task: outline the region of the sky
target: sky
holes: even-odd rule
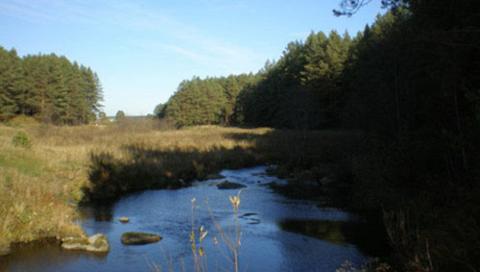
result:
[[[374,1],[351,17],[335,17],[331,11],[339,6],[339,0],[137,0],[0,0],[0,46],[8,49],[15,48],[20,55],[43,53],[54,53],[92,68],[99,75],[104,91],[104,111],[110,116],[122,109],[127,115],[143,115],[151,113],[157,104],[166,102],[176,90],[179,83],[194,76],[226,76],[232,74],[255,72],[262,68],[267,59],[271,60],[278,59],[289,42],[297,40],[304,40],[311,31],[329,33],[332,29],[342,33],[346,31],[353,35],[374,21],[376,15],[382,12],[379,1]]]

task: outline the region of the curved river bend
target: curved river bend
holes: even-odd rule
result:
[[[203,243],[206,254],[206,265],[209,271],[231,271],[231,264],[220,237],[212,222],[212,215],[227,235],[233,236],[234,218],[228,196],[236,194],[238,190],[220,190],[214,185],[222,180],[209,180],[194,184],[194,186],[177,190],[156,190],[140,192],[123,198],[111,206],[84,209],[81,223],[88,234],[105,233],[109,238],[111,249],[109,253],[104,256],[86,253],[63,251],[57,245],[29,246],[20,249],[10,256],[0,259],[0,270],[14,271],[170,271],[191,271],[193,267],[191,247],[189,237],[191,230],[192,208],[191,199],[196,198],[196,207],[194,215],[196,227],[203,225],[209,232]],[[352,237],[351,233],[354,218],[346,212],[330,208],[321,208],[308,201],[288,199],[275,193],[265,185],[271,182],[284,182],[265,174],[266,167],[260,166],[252,168],[237,170],[225,170],[220,173],[230,181],[244,184],[248,186],[242,190],[238,221],[241,229],[240,271],[334,271],[347,261],[358,266],[366,261],[366,253]],[[157,233],[164,238],[158,243],[139,246],[126,246],[121,244],[120,237],[126,231],[140,231]],[[130,217],[130,223],[124,224],[117,221],[120,216]],[[219,243],[215,243],[214,236]]]

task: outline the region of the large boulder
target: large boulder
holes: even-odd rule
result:
[[[228,181],[229,180],[224,180],[226,181],[221,182],[216,185],[218,189],[236,189],[245,188],[246,186],[242,184]]]
[[[62,239],[62,243],[61,245],[63,249],[70,250],[80,250],[84,251],[101,253],[105,253],[109,251],[109,245],[107,237],[103,234],[96,234],[89,237],[69,237]]]
[[[121,241],[123,244],[128,245],[141,245],[150,243],[154,243],[159,241],[163,238],[160,236],[155,234],[139,232],[127,232],[123,234],[122,233]]]

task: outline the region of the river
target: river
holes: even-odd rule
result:
[[[366,237],[354,234],[357,228],[356,218],[348,213],[334,208],[321,207],[309,201],[289,199],[272,191],[266,184],[272,182],[283,183],[278,178],[266,175],[266,167],[261,166],[252,168],[237,170],[225,170],[220,173],[230,181],[241,183],[248,186],[242,190],[238,224],[236,226],[229,196],[237,194],[238,190],[220,190],[214,185],[222,180],[210,180],[196,183],[191,187],[174,190],[150,190],[129,195],[108,206],[102,206],[83,208],[80,223],[88,234],[105,233],[108,237],[111,248],[110,253],[102,255],[61,250],[58,245],[53,244],[31,245],[17,249],[12,255],[0,259],[0,270],[15,271],[193,271],[193,259],[189,237],[192,227],[192,199],[195,199],[195,208],[193,213],[195,229],[202,225],[209,232],[202,244],[206,254],[202,259],[209,271],[231,271],[232,265],[224,243],[213,223],[217,222],[226,236],[235,237],[235,227],[239,225],[241,234],[241,245],[239,251],[240,271],[334,271],[347,261],[358,267],[367,260],[370,251],[364,245],[369,243],[352,237]],[[125,246],[120,241],[121,234],[128,231],[140,231],[156,233],[164,238],[158,243],[139,246]],[[124,225],[117,220],[122,216],[129,216],[130,222]]]

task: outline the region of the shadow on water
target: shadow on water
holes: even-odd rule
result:
[[[82,218],[93,218],[98,222],[108,222],[112,221],[113,217],[113,213],[114,207],[115,202],[106,202],[104,203],[96,203],[94,204],[92,203],[81,205],[80,214]]]
[[[108,236],[111,248],[107,256],[98,256],[85,253],[62,251],[60,247],[56,244],[34,248],[21,249],[0,262],[3,266],[0,270],[15,271],[150,271],[152,262],[163,267],[171,265],[165,254],[172,257],[174,267],[173,271],[182,271],[181,267],[183,262],[190,268],[193,262],[191,254],[191,246],[188,241],[192,208],[190,200],[195,197],[200,203],[195,213],[196,226],[204,225],[210,234],[202,245],[209,254],[209,270],[217,271],[219,267],[229,267],[213,237],[219,237],[212,225],[211,212],[219,224],[228,234],[235,226],[230,209],[228,197],[237,191],[218,190],[214,185],[219,181],[209,180],[187,188],[173,191],[159,190],[151,190],[130,195],[111,205],[93,205],[82,208],[81,224],[89,235],[100,232]],[[261,185],[279,179],[266,175],[266,165],[248,169],[225,170],[220,173],[227,179],[247,185],[242,194],[241,212],[238,221],[241,226],[242,259],[241,264],[248,271],[312,271],[312,267],[317,271],[335,271],[346,259],[359,267],[369,256],[378,256],[378,254],[364,254],[360,251],[371,252],[362,243],[371,242],[377,231],[370,229],[365,238],[359,239],[355,233],[357,226],[349,223],[341,223],[331,222],[336,220],[347,221],[356,219],[349,214],[333,208],[320,208],[312,202],[286,198]],[[128,231],[142,231],[160,234],[163,238],[161,242],[138,247],[125,246],[121,242],[121,235]],[[122,224],[116,219],[120,216],[127,216],[130,220],[129,224]],[[200,202],[202,198],[208,198],[209,209]]]
[[[206,148],[161,148],[142,143],[124,145],[119,153],[105,152],[93,152],[90,156],[89,186],[83,189],[85,197],[84,201],[110,201],[129,193],[149,189],[174,189],[187,186],[195,179],[201,180],[224,169],[237,169],[262,164],[267,162],[282,165],[285,173],[289,173],[302,169],[314,168],[320,163],[338,163],[347,154],[351,154],[359,138],[354,132],[337,132],[313,131],[306,133],[299,131],[281,131],[273,130],[263,134],[259,134],[247,132],[225,133],[223,137],[239,142],[249,142],[248,147],[237,145],[227,148],[219,146],[213,146]]]
[[[19,270],[22,271],[53,271],[58,266],[59,260],[63,263],[72,263],[79,260],[91,259],[93,261],[100,262],[106,258],[107,254],[90,253],[81,251],[67,251],[62,249],[56,239],[46,239],[46,240],[23,244],[17,244],[12,247],[13,254],[1,257],[0,258],[0,271],[17,271],[17,264],[20,264],[23,269],[28,268],[27,270]]]
[[[279,227],[284,230],[290,232],[304,235],[318,239],[327,241],[331,243],[342,245],[352,244],[356,245],[361,252],[369,256],[375,256],[382,257],[387,256],[391,250],[386,242],[386,238],[381,235],[384,231],[381,227],[370,223],[369,224],[361,222],[349,221],[310,220],[292,219],[286,219],[278,222]]]
[[[236,146],[232,148],[214,147],[201,151],[196,149],[186,150],[175,148],[163,150],[141,144],[125,145],[122,149],[122,156],[117,156],[108,152],[91,153],[90,157],[89,186],[84,188],[85,202],[109,202],[129,193],[149,189],[177,189],[187,186],[195,179],[204,179],[210,174],[214,174],[225,168],[236,169],[256,165],[259,161],[251,149]]]

